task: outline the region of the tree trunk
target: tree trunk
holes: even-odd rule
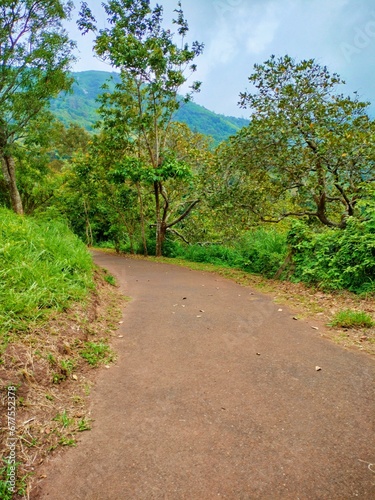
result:
[[[88,208],[85,200],[83,200],[84,209],[85,213],[85,217],[86,227],[85,232],[86,230],[86,241],[88,246],[91,247],[93,246],[93,236],[92,229],[90,221],[88,212]]]
[[[156,257],[161,257],[162,255],[163,245],[165,240],[167,228],[167,225],[163,222],[161,222],[157,227],[157,231],[156,250]]]
[[[155,203],[156,221],[156,248],[155,253],[156,257],[162,257],[162,245],[163,241],[162,234],[162,225],[160,207],[160,198],[159,193],[160,187],[159,182],[155,181],[154,184]]]
[[[9,192],[12,208],[14,212],[23,216],[24,212],[22,202],[17,186],[16,181],[16,176],[14,159],[10,156],[6,155],[2,155],[2,170],[7,187]]]
[[[141,229],[143,245],[144,252],[144,256],[148,256],[147,242],[146,237],[145,230],[145,226],[144,207],[142,193],[140,184],[141,183],[137,182],[137,187],[140,206]]]

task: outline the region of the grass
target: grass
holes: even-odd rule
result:
[[[17,386],[17,409],[18,431],[21,445],[17,457],[19,461],[16,489],[19,496],[26,498],[32,486],[37,479],[35,469],[48,453],[60,447],[76,446],[76,434],[90,429],[90,421],[87,404],[87,397],[93,384],[94,372],[86,359],[79,354],[85,352],[93,363],[109,362],[114,356],[113,352],[105,348],[118,325],[121,315],[121,309],[125,302],[118,288],[109,285],[105,278],[105,271],[95,270],[94,274],[95,286],[82,300],[69,300],[68,309],[47,310],[43,319],[32,322],[25,319],[26,328],[22,331],[14,330],[8,337],[8,342],[2,354],[2,377],[3,383],[0,387],[2,393],[9,386]],[[7,498],[6,470],[0,459],[0,498]],[[7,457],[8,453],[5,433],[0,433],[0,456]],[[89,349],[91,343],[101,347]],[[102,337],[104,331],[107,337]]]
[[[71,426],[74,421],[74,419],[69,418],[67,413],[65,409],[61,414],[59,412],[53,419],[53,421],[55,421],[59,423],[65,428]]]
[[[80,352],[80,356],[86,360],[91,366],[96,366],[100,363],[108,363],[113,361],[114,355],[110,348],[108,344],[101,342],[85,342],[85,348]]]
[[[0,466],[0,500],[11,500],[14,498],[14,494],[17,493],[21,496],[25,495],[26,489],[26,482],[28,475],[24,475],[20,477],[16,477],[14,488],[8,479],[12,479],[16,473],[17,469],[20,464],[18,463],[11,465],[7,460],[3,458],[3,466]]]
[[[116,279],[110,274],[106,274],[104,277],[105,281],[111,285],[114,286],[116,286]]]
[[[359,311],[348,309],[337,312],[330,323],[330,326],[336,327],[349,328],[371,328],[375,324],[371,316],[367,313],[363,311]]]
[[[0,351],[4,349],[11,335],[16,332],[27,331],[30,326],[41,323],[46,320],[52,311],[63,311],[74,301],[84,299],[93,285],[93,268],[92,259],[84,245],[69,229],[63,222],[40,220],[19,216],[6,209],[0,209],[0,301],[2,305],[0,316]]]

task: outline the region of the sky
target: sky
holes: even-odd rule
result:
[[[239,93],[251,89],[248,78],[253,71],[254,64],[261,64],[273,54],[277,56],[289,55],[297,60],[313,58],[320,64],[328,67],[331,73],[336,72],[345,80],[346,86],[340,90],[348,96],[357,90],[361,99],[375,104],[375,0],[182,0],[182,8],[189,25],[188,41],[198,40],[206,45],[203,54],[196,59],[198,69],[193,78],[202,82],[202,91],[194,96],[194,101],[210,110],[227,115],[249,118],[251,111],[238,108]],[[110,66],[94,57],[92,50],[92,38],[88,35],[82,37],[72,20],[67,26],[72,38],[77,42],[79,59],[73,67],[73,71],[98,70],[113,71]],[[100,1],[86,0],[96,17],[100,28],[105,26],[105,15]],[[163,7],[166,21],[170,20],[177,5],[177,0],[158,0]],[[157,2],[151,1],[152,6]]]

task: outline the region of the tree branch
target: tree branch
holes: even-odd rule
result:
[[[200,200],[198,199],[191,203],[191,205],[186,209],[184,213],[172,222],[167,225],[167,228],[170,228],[175,225],[186,217]]]
[[[181,238],[186,244],[190,245],[190,242],[180,233],[174,229],[167,228],[167,231],[170,232],[171,232]]]

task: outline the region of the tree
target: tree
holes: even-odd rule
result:
[[[62,25],[62,21],[68,17],[72,8],[72,3],[58,0],[8,0],[0,5],[0,151],[2,171],[13,209],[16,213],[23,214],[22,202],[16,180],[16,170],[13,152],[17,142],[26,136],[31,124],[47,106],[51,98],[57,96],[60,91],[69,89],[73,81],[67,73],[70,64],[73,60],[72,51],[74,47]]]
[[[255,87],[255,93],[240,93],[240,106],[252,110],[251,123],[232,140],[224,156],[224,162],[249,175],[248,188],[248,203],[242,198],[241,203],[265,221],[277,222],[289,216],[308,216],[329,227],[345,228],[347,216],[354,216],[358,213],[356,209],[363,183],[374,183],[375,150],[374,139],[374,124],[366,114],[367,103],[360,102],[356,94],[353,99],[337,93],[337,87],[346,83],[336,74],[330,74],[327,68],[319,65],[313,59],[297,62],[288,56],[277,59],[274,55],[262,65],[255,65],[249,80]]]
[[[163,8],[158,5],[152,9],[147,0],[109,0],[104,6],[110,27],[102,30],[97,34],[94,47],[97,54],[121,71],[121,81],[112,94],[104,94],[102,101],[103,128],[118,127],[122,125],[124,134],[133,142],[136,151],[135,157],[141,160],[141,151],[146,151],[147,165],[152,179],[155,205],[156,245],[156,256],[162,255],[162,247],[168,227],[166,221],[168,215],[170,204],[164,184],[168,176],[182,175],[181,165],[172,162],[166,145],[170,123],[181,102],[178,92],[187,79],[186,72],[195,73],[196,67],[192,60],[202,52],[203,45],[194,41],[190,48],[185,39],[189,27],[178,2],[177,17],[173,22],[177,28],[177,34],[180,38],[181,47],[174,42],[174,35],[170,30],[163,27]],[[83,32],[96,31],[96,22],[87,4],[83,2],[79,24]],[[176,222],[182,221],[199,201],[194,199],[184,210]],[[199,91],[200,82],[193,82],[184,100],[189,100],[194,92]]]
[[[14,145],[13,150],[14,159],[17,166],[17,182],[25,214],[32,214],[37,210],[44,210],[53,205],[55,198],[63,187],[65,180],[65,173],[74,155],[86,152],[91,135],[76,124],[72,124],[67,128],[60,122],[54,118],[52,114],[48,117],[48,113],[42,113],[37,120],[32,120],[33,129],[28,131],[25,139]]]

